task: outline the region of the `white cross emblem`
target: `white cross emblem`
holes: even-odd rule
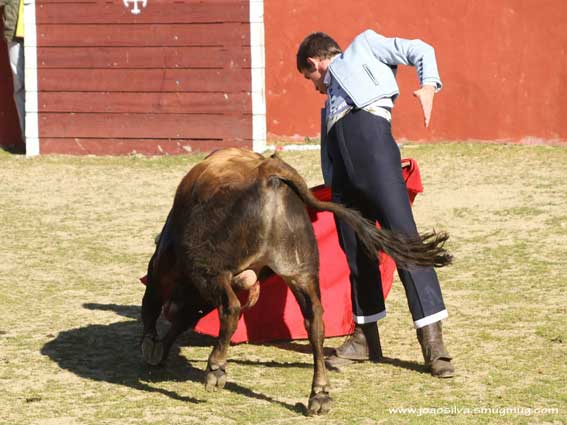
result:
[[[138,3],[142,3],[142,7],[145,8],[147,5],[147,1],[149,0],[123,0],[124,6],[130,9],[129,4],[129,3],[133,3],[134,7],[131,11],[132,14],[137,15],[141,13],[141,9],[138,7]]]

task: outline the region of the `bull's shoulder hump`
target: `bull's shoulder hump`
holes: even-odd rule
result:
[[[228,148],[216,152],[205,160],[206,167],[203,172],[199,177],[199,183],[209,182],[207,181],[215,182],[219,185],[229,184],[237,182],[242,182],[247,179],[255,178],[257,169],[264,159],[262,155],[256,153],[245,149],[237,148]]]
[[[229,148],[216,151],[194,167],[183,180],[178,190],[178,194],[194,197],[200,201],[211,199],[220,191],[227,192],[243,190],[256,182],[258,175],[258,171],[259,167],[265,159],[262,155],[256,153],[249,150],[238,148]]]
[[[254,169],[264,160],[263,156],[247,149],[239,148],[226,148],[214,151],[203,160],[190,169],[179,185],[178,192],[189,192],[193,190],[195,184],[216,181],[219,185],[232,179],[240,180],[243,173],[250,174],[245,171]]]

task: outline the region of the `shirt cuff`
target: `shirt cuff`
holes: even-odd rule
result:
[[[440,81],[432,79],[427,79],[423,81],[421,85],[423,86],[427,85],[434,86],[436,90],[435,89],[435,93],[439,92],[440,91],[442,87],[442,83]]]

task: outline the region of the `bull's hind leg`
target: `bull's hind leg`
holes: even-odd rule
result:
[[[314,375],[312,385],[312,389],[308,404],[308,414],[311,415],[323,414],[328,412],[330,408],[332,399],[329,394],[329,384],[324,360],[323,349],[324,336],[323,309],[320,299],[319,282],[317,276],[309,274],[291,277],[285,279],[293,292],[303,314],[305,327],[307,331],[313,354],[314,362]]]
[[[212,285],[222,291],[221,300],[219,308],[220,329],[217,343],[209,356],[205,379],[205,387],[207,391],[215,391],[223,388],[226,383],[226,366],[227,352],[230,342],[230,340],[236,329],[241,311],[241,305],[239,300],[231,287],[232,277],[231,273],[224,273],[216,278]]]

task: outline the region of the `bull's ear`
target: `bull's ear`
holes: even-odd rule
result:
[[[281,159],[277,151],[273,153],[270,157],[271,158],[277,159]]]

